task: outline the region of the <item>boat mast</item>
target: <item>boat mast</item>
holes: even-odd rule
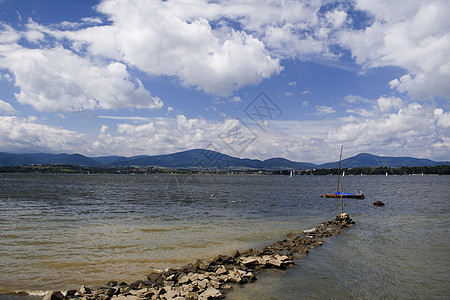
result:
[[[343,145],[341,145],[340,156],[339,164],[338,177],[337,192],[339,192],[339,181],[340,177],[341,163],[342,155]]]

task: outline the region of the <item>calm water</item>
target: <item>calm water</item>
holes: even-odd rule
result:
[[[290,179],[286,176],[194,175],[68,175],[0,174],[0,295],[20,290],[38,293],[50,289],[74,289],[83,284],[93,287],[105,284],[109,280],[121,280],[129,282],[144,278],[150,266],[160,268],[181,266],[201,258],[210,258],[217,254],[229,254],[235,250],[261,247],[283,238],[288,232],[306,229],[333,218],[340,212],[340,199],[319,198],[320,194],[335,191],[336,176],[298,176]],[[450,209],[448,191],[450,176],[347,176],[342,179],[345,191],[351,192],[362,189],[366,196],[365,200],[346,199],[344,210],[357,222],[356,226],[333,238],[298,262],[297,266],[286,271],[269,271],[259,275],[256,283],[237,288],[227,295],[227,299],[439,299],[450,298]],[[371,204],[377,200],[385,201],[386,207],[375,207]]]

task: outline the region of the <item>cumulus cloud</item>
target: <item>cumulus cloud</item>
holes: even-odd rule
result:
[[[278,59],[271,57],[262,41],[244,31],[236,30],[228,26],[213,27],[208,19],[215,22],[221,15],[214,9],[215,5],[203,3],[186,3],[136,0],[128,2],[109,0],[101,3],[97,8],[112,21],[112,25],[92,27],[75,32],[66,32],[66,36],[81,43],[87,44],[87,48],[92,54],[105,56],[123,61],[151,75],[165,75],[178,77],[183,85],[195,87],[212,94],[227,95],[246,85],[255,84],[281,71]]]
[[[16,112],[12,105],[9,103],[2,100],[0,100],[0,114],[1,112],[9,114],[14,114]]]
[[[342,124],[338,127],[329,131],[327,142],[334,142],[343,143],[348,147],[356,149],[360,152],[367,151],[378,151],[383,154],[396,156],[400,153],[418,157],[423,157],[431,153],[444,159],[450,149],[450,145],[447,137],[449,133],[448,127],[446,127],[448,120],[448,113],[444,113],[443,109],[434,109],[433,106],[424,106],[417,103],[412,103],[397,110],[394,110],[392,104],[396,102],[395,98],[384,106],[381,112],[385,112],[388,109],[396,111],[387,115],[383,113],[370,118],[363,119],[359,118],[352,118],[342,119]],[[380,98],[382,103],[388,98]],[[428,153],[424,153],[424,149],[427,149]]]
[[[450,53],[450,34],[448,30],[450,23],[447,13],[450,9],[450,2],[437,0],[423,1],[390,1],[382,0],[374,1],[360,0],[355,2],[358,8],[365,11],[375,18],[374,22],[362,30],[350,29],[340,31],[337,35],[338,43],[351,50],[353,56],[357,62],[367,68],[393,65],[406,69],[406,74],[394,79],[389,83],[391,88],[401,92],[406,92],[415,100],[429,100],[438,97],[450,99]]]
[[[378,108],[383,112],[391,112],[389,111],[394,110],[398,111],[401,108],[403,107],[403,102],[400,98],[396,97],[381,97],[377,100]]]
[[[84,135],[73,131],[41,124],[35,117],[21,118],[14,116],[0,116],[0,138],[2,142],[1,150],[11,152],[60,152],[76,153],[81,149],[85,149],[89,139]]]
[[[7,44],[0,48],[0,67],[8,69],[14,76],[15,80],[14,84],[21,89],[16,95],[17,101],[23,104],[27,104],[40,111],[54,112],[59,111],[73,112],[98,109],[111,109],[127,107],[157,109],[162,107],[162,102],[159,98],[151,96],[138,79],[132,80],[124,64],[117,62],[113,62],[103,65],[97,65],[85,57],[81,57],[60,46],[47,49],[29,49],[16,44]]]

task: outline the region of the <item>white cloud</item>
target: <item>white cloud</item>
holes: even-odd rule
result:
[[[21,36],[11,27],[5,24],[1,23],[0,24],[0,44],[4,44],[13,43],[19,40]],[[3,45],[0,45],[0,49],[3,48]]]
[[[86,136],[70,130],[49,126],[39,123],[37,119],[33,117],[25,118],[21,118],[13,116],[0,116],[0,129],[1,151],[14,152],[18,153],[25,152],[62,152],[75,153],[80,151],[80,149],[86,149],[86,145],[88,144],[88,140]]]
[[[386,155],[425,157],[446,160],[450,149],[450,114],[441,109],[414,103],[389,114],[372,114],[370,119],[351,116],[346,118],[302,121],[271,120],[264,129],[252,124],[244,124],[240,119],[226,119],[222,121],[214,121],[201,118],[189,118],[181,114],[174,118],[152,118],[151,121],[140,124],[121,123],[114,129],[102,124],[98,134],[89,136],[72,131],[39,123],[36,118],[0,117],[0,151],[23,152],[37,151],[52,152],[81,153],[87,155],[123,155],[127,156],[147,154],[166,154],[193,148],[206,148],[216,150],[234,156],[264,159],[276,156],[298,161],[322,163],[336,160],[339,146],[344,143],[347,157],[363,152]]]
[[[315,107],[317,112],[320,114],[331,114],[335,112],[336,112],[333,108],[328,106],[324,106],[316,105]]]
[[[139,121],[141,122],[145,121],[149,121],[149,118],[145,117],[131,116],[114,116],[102,115],[98,115],[97,118],[104,119],[121,120]]]
[[[335,11],[330,11],[325,14],[325,17],[328,23],[332,25],[334,28],[338,28],[342,26],[346,20],[347,18],[347,14],[345,11],[341,10],[333,10]]]
[[[229,102],[238,103],[242,102],[242,100],[239,96],[235,96],[229,100]]]
[[[406,74],[391,81],[390,86],[400,92],[407,92],[413,99],[422,100],[429,100],[438,97],[450,99],[450,41],[450,20],[447,13],[450,9],[450,1],[398,1],[394,2],[383,0],[374,1],[360,0],[356,2],[358,7],[368,12],[375,17],[375,22],[362,30],[342,30],[337,36],[340,44],[350,49],[357,62],[367,68],[395,65],[406,70]]]
[[[59,46],[48,49],[28,49],[15,44],[10,44],[0,48],[0,67],[8,69],[14,74],[15,84],[20,88],[20,92],[16,94],[17,102],[30,105],[37,110],[50,112],[61,111],[72,112],[99,109],[113,109],[127,107],[157,109],[162,107],[162,101],[156,97],[152,97],[137,79],[133,82],[123,63],[115,62],[104,65],[96,65],[87,58],[83,58]]]
[[[391,112],[389,111],[394,110],[398,111],[401,108],[403,107],[403,102],[400,98],[396,97],[381,97],[377,100],[378,108],[383,112]]]
[[[446,128],[444,129],[450,128],[450,112],[446,112],[445,114],[442,108],[438,108],[434,110],[434,114],[437,119],[437,123],[439,127]]]
[[[262,42],[244,31],[237,31],[227,26],[213,28],[207,18],[211,16],[211,22],[221,17],[221,11],[214,11],[215,5],[203,3],[193,3],[149,1],[134,1],[124,2],[111,0],[104,1],[98,6],[98,10],[107,15],[113,25],[92,27],[76,32],[65,32],[66,36],[80,43],[87,43],[90,53],[121,60],[151,75],[165,75],[178,77],[183,85],[196,87],[208,93],[220,95],[228,95],[245,85],[256,84],[276,73],[280,72],[281,68],[277,59],[272,58]]]
[[[348,104],[365,103],[371,103],[371,101],[363,97],[356,95],[348,95],[344,97],[345,102],[350,103]]]
[[[351,148],[358,149],[359,152],[377,152],[386,155],[399,156],[400,153],[405,156],[426,157],[432,153],[436,157],[447,158],[450,148],[450,143],[445,138],[450,132],[446,126],[448,117],[441,109],[435,109],[431,106],[423,106],[416,103],[412,103],[395,111],[396,113],[376,115],[369,119],[364,119],[358,118],[342,120],[341,126],[330,131],[326,142],[336,142],[345,144],[347,148]],[[386,105],[389,110],[394,108],[390,105]]]
[[[11,104],[0,99],[0,112],[6,113],[9,114],[14,114],[16,111]]]

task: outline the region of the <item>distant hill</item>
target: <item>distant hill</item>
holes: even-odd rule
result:
[[[249,159],[243,159],[227,155],[214,151],[202,149],[194,149],[171,154],[150,156],[144,155],[129,157],[117,156],[87,157],[80,154],[50,154],[46,153],[24,154],[0,153],[0,166],[15,166],[37,164],[65,164],[96,167],[127,167],[131,166],[142,167],[157,167],[177,169],[214,169],[247,170],[251,169],[260,170],[301,169],[321,169],[338,168],[338,162],[332,162],[319,165],[305,162],[296,162],[281,158],[273,158],[265,160]],[[450,162],[438,162],[427,159],[420,159],[409,157],[389,157],[377,156],[366,153],[362,153],[353,157],[342,160],[342,168],[365,167],[374,167],[385,166],[390,167],[413,166],[421,166],[450,165]]]
[[[342,168],[367,167],[378,167],[382,166],[391,167],[409,167],[428,166],[432,166],[446,164],[450,164],[449,162],[438,162],[427,159],[420,159],[409,157],[390,157],[378,156],[366,153],[362,153],[353,157],[342,160],[341,165]],[[319,165],[318,168],[322,168],[326,169],[333,168],[338,168],[340,162],[336,161],[338,162],[327,163]]]

